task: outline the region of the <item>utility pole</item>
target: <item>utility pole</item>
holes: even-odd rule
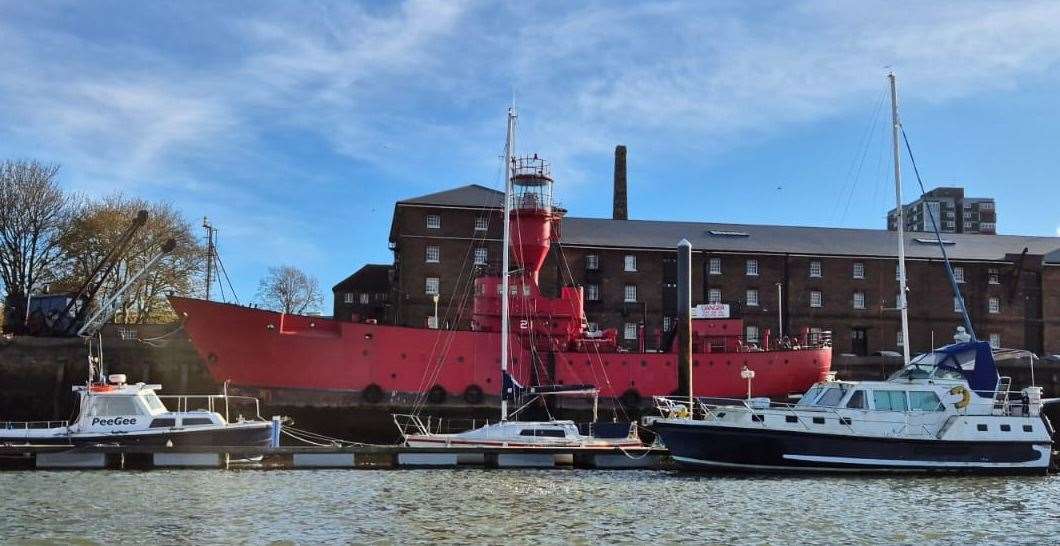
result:
[[[210,293],[212,284],[213,270],[213,265],[215,258],[215,244],[216,228],[212,226],[204,215],[202,227],[206,230],[207,236],[206,274],[205,281],[205,299],[210,301]]]

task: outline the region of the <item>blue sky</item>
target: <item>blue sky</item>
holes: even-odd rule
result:
[[[619,3],[410,1],[401,3],[301,2],[0,2],[0,156],[58,162],[65,187],[98,196],[116,191],[171,202],[197,223],[205,214],[219,227],[222,256],[241,296],[247,299],[268,266],[291,262],[317,276],[326,290],[365,262],[389,262],[386,241],[393,201],[468,183],[500,187],[498,158],[503,146],[505,108],[514,96],[520,115],[518,148],[553,161],[558,197],[574,216],[608,216],[613,146],[629,146],[630,216],[643,218],[879,228],[894,200],[890,175],[885,66],[899,75],[903,120],[928,185],[964,185],[971,195],[997,198],[1000,233],[1060,236],[1060,167],[1054,146],[1060,141],[1060,3],[901,2],[699,2]],[[911,200],[915,186],[910,175],[904,189]]]

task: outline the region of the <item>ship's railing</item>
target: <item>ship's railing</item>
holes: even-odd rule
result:
[[[234,405],[237,409],[241,407],[253,407],[254,412],[252,416],[258,420],[263,420],[260,409],[260,401],[255,397],[221,394],[212,395],[157,395],[165,404],[167,400],[175,401],[175,409],[167,403],[166,408],[174,412],[185,412],[203,410],[221,413],[227,422],[231,422],[230,415]],[[238,418],[243,419],[242,412]]]
[[[928,426],[922,423],[910,423],[908,414],[902,414],[902,419],[886,418],[894,415],[894,412],[866,409],[855,410],[865,414],[856,418],[840,412],[841,408],[829,406],[800,406],[796,404],[769,401],[767,405],[760,405],[762,400],[694,397],[694,411],[688,412],[689,402],[688,397],[655,397],[655,404],[661,415],[665,418],[687,419],[705,421],[720,419],[721,414],[734,411],[751,413],[753,421],[765,428],[765,413],[795,416],[797,424],[806,430],[814,430],[806,421],[806,417],[831,417],[853,433],[853,422],[892,425],[894,433],[902,434],[914,428],[927,437],[935,435]]]
[[[62,421],[0,421],[0,430],[22,430],[39,429],[62,428],[69,427],[69,421],[64,420]]]
[[[428,435],[435,434],[431,430],[429,421],[425,422],[421,416],[412,414],[392,414],[393,420],[401,435],[403,440],[412,435]]]

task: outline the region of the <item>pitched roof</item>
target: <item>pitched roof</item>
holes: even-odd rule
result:
[[[389,275],[392,266],[384,264],[366,264],[354,273],[338,283],[332,289],[333,292],[351,286],[356,286],[374,289],[389,286],[390,279]]]
[[[397,205],[406,204],[413,204],[470,207],[480,208],[485,207],[502,207],[504,193],[500,191],[475,184],[470,184],[452,189],[398,201]]]
[[[674,249],[681,239],[688,239],[695,249],[735,252],[752,252],[813,255],[834,255],[896,257],[897,233],[885,230],[712,223],[642,220],[619,220],[592,218],[565,217],[561,225],[562,242],[567,245],[613,247]],[[1027,247],[1029,254],[1046,254],[1048,263],[1060,263],[1060,237],[1045,237],[1002,235],[956,234],[943,234],[943,240],[954,243],[946,245],[947,254],[955,260],[1004,260],[1006,254],[1017,254]],[[934,234],[919,233],[905,233],[907,256],[913,258],[941,258]]]

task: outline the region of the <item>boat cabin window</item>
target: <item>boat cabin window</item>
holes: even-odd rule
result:
[[[151,392],[141,394],[149,409],[153,413],[164,412],[168,410],[156,394]]]
[[[872,391],[874,404],[876,411],[907,411],[906,395],[905,391],[878,390]]]
[[[889,379],[950,379],[959,380],[964,379],[963,375],[952,366],[958,366],[968,371],[974,367],[975,351],[962,351],[952,358],[943,353],[926,353],[912,359],[909,364],[891,375]],[[937,366],[945,360],[948,366],[942,367]]]
[[[909,391],[909,405],[911,410],[918,411],[943,411],[944,407],[936,393],[931,391]]]
[[[847,408],[858,409],[867,409],[867,402],[864,395],[865,391],[861,390],[856,390],[851,396],[846,405]]]
[[[812,406],[816,400],[820,395],[825,388],[818,386],[814,386],[802,396],[799,400],[796,405],[799,406]]]
[[[181,422],[182,426],[206,425],[213,424],[213,421],[209,418],[183,418]]]
[[[561,429],[523,429],[520,433],[521,436],[551,437],[560,438],[565,438],[565,431]]]
[[[90,405],[87,412],[88,417],[122,416],[129,415],[137,415],[141,414],[140,405],[135,401],[136,396],[116,395],[107,395],[105,396],[92,396]]]

